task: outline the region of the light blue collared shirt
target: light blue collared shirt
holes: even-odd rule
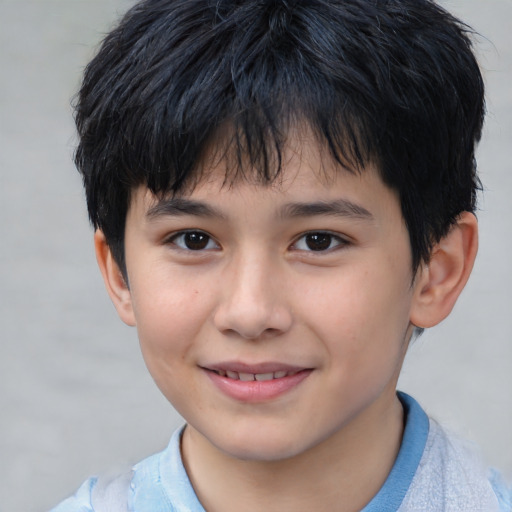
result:
[[[360,512],[512,512],[512,490],[508,488],[497,473],[485,467],[467,444],[451,437],[434,421],[430,420],[416,401],[405,393],[398,393],[403,406],[406,420],[402,444],[393,467],[385,483],[377,494]],[[93,478],[86,481],[75,494],[50,512],[205,512],[195,493],[184,467],[179,448],[183,427],[174,433],[167,448],[162,452],[152,456],[135,465],[133,469],[112,480]]]

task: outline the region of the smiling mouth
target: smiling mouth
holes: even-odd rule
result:
[[[212,370],[213,372],[222,377],[225,377],[234,380],[238,380],[246,382],[253,381],[269,381],[277,379],[281,379],[287,377],[292,376],[300,372],[298,371],[286,371],[282,370],[273,372],[263,373],[249,373],[232,371],[226,370]]]
[[[296,388],[312,373],[314,369],[275,363],[265,363],[252,365],[236,362],[229,362],[209,367],[202,367],[215,385],[223,394],[239,402],[256,404],[268,402]]]

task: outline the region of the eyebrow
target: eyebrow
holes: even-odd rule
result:
[[[360,205],[344,199],[340,199],[332,201],[321,201],[309,203],[290,203],[284,206],[281,210],[282,217],[306,217],[319,215],[338,216],[363,220],[373,221],[374,217],[370,211]]]
[[[146,218],[153,219],[164,216],[183,216],[187,215],[201,217],[206,217],[225,218],[224,214],[219,210],[212,206],[196,200],[174,197],[176,198],[168,198],[160,201],[149,209],[146,214]]]
[[[280,214],[283,217],[306,217],[324,215],[338,216],[366,220],[374,220],[373,215],[365,208],[360,205],[344,199],[339,199],[332,201],[303,202],[289,203],[281,207]],[[183,216],[212,217],[222,219],[226,218],[224,214],[218,209],[203,202],[190,199],[177,197],[165,199],[160,201],[149,209],[146,215],[149,219],[153,219],[163,216]]]

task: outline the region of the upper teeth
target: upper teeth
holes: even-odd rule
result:
[[[258,373],[258,374],[239,372],[218,370],[217,373],[222,376],[227,377],[231,379],[245,381],[266,381],[274,379],[282,378],[286,376],[290,375],[297,372],[292,372],[280,371],[265,373]]]

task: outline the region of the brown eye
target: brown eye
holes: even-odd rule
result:
[[[192,251],[198,251],[210,249],[217,249],[218,245],[213,240],[210,236],[203,232],[199,231],[187,231],[175,235],[170,241],[181,249]]]
[[[349,242],[340,236],[327,232],[310,232],[303,235],[293,244],[293,249],[308,252],[324,252],[336,249],[339,249],[350,244]]]
[[[184,235],[184,242],[187,248],[191,250],[200,250],[205,249],[208,244],[210,238],[203,233],[199,232],[189,232]]]
[[[308,248],[313,251],[322,251],[326,250],[331,247],[332,241],[332,235],[325,233],[315,233],[311,234],[307,234],[305,238],[305,242]]]

